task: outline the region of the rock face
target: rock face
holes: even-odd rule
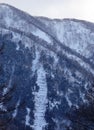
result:
[[[4,44],[4,48],[2,53],[0,56],[0,62],[3,68],[3,70],[0,75],[0,84],[7,82],[9,88],[14,84],[16,84],[16,89],[10,104],[6,105],[2,104],[7,110],[8,105],[17,105],[25,99],[25,104],[23,109],[18,109],[14,110],[11,114],[14,119],[14,124],[18,130],[67,130],[67,127],[70,126],[71,122],[67,115],[72,108],[79,108],[80,104],[88,103],[88,99],[87,99],[85,94],[89,87],[89,85],[93,78],[94,74],[94,50],[94,24],[88,22],[72,19],[63,19],[65,20],[54,19],[54,20],[46,18],[40,17],[34,17],[27,14],[15,8],[1,3],[0,8],[0,47]],[[3,91],[6,93],[6,90]]]

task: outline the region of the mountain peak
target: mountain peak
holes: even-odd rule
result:
[[[0,3],[0,6],[11,7],[15,8],[15,7],[6,3]]]
[[[7,8],[12,7],[14,7],[10,5],[5,3],[0,3],[0,8],[3,8],[1,7],[5,8],[9,7]]]

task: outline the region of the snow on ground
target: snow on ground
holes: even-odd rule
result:
[[[25,124],[30,127],[31,127],[30,120],[30,110],[31,112],[30,108],[27,107],[26,109],[27,111],[26,119],[24,120],[26,120]]]
[[[71,109],[72,103],[69,98],[69,95],[66,93],[65,97],[68,104]]]
[[[10,77],[9,82],[7,87],[3,89],[3,95],[5,95],[9,90],[10,88],[11,90],[11,86],[14,73],[15,69],[15,65],[13,65],[12,68],[11,76]]]
[[[35,101],[34,99],[35,103],[34,118],[35,118],[34,123],[34,127],[33,125],[34,129],[35,130],[43,130],[47,124],[45,120],[45,115],[47,100],[47,88],[46,75],[45,71],[42,65],[41,65],[39,69],[37,71],[37,82],[36,82],[39,87],[39,88],[38,92],[35,92],[34,96],[35,94]]]
[[[20,100],[19,99],[16,105],[16,108],[13,113],[13,118],[15,118],[17,116],[18,108],[20,104]]]
[[[42,39],[49,43],[51,43],[52,42],[50,38],[48,37],[50,36],[46,36],[48,35],[44,32],[38,29],[37,30],[32,32],[35,36],[37,36]]]
[[[54,34],[59,41],[64,44],[68,47],[81,54],[82,55],[87,57],[88,59],[91,55],[92,48],[94,48],[94,32],[89,29],[86,26],[85,28],[84,21],[82,25],[82,22],[76,22],[73,20],[53,20],[51,21],[45,21],[46,24],[48,28],[51,28],[49,29],[53,32],[51,33]]]
[[[35,53],[35,58],[32,63],[32,70],[34,74],[36,70],[37,68],[38,70],[39,64],[38,66],[39,63],[40,55],[39,51],[36,50]]]

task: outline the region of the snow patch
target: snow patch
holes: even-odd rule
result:
[[[20,105],[20,100],[19,100],[16,105],[16,109],[15,109],[13,114],[13,118],[15,118],[17,114],[19,105]]]
[[[67,101],[70,108],[71,108],[72,104],[72,103],[69,98],[68,94],[65,95],[66,101]]]
[[[38,29],[37,30],[32,32],[35,36],[37,36],[42,39],[49,43],[53,42],[51,40],[47,34]]]
[[[12,80],[14,73],[15,69],[15,65],[13,65],[12,68],[12,70],[9,82],[7,87],[3,89],[3,95],[5,95],[9,90],[11,88]]]
[[[35,92],[34,97],[35,95],[35,100],[34,98],[35,103],[34,118],[35,118],[34,123],[34,127],[33,125],[34,129],[35,130],[43,130],[47,124],[45,120],[45,115],[47,100],[47,87],[46,78],[46,74],[44,69],[42,65],[41,65],[39,69],[37,71],[37,82],[36,82],[39,87],[39,88],[38,92]]]
[[[31,127],[30,120],[30,110],[31,112],[30,108],[26,108],[27,111],[26,120],[25,124],[30,127]]]
[[[83,103],[87,103],[87,99],[84,97],[86,96],[84,92],[83,94],[79,89],[80,98],[82,99]]]
[[[58,110],[58,106],[61,105],[61,101],[58,101],[54,100],[53,102],[49,101],[49,105],[50,111],[51,109],[52,111],[55,106]],[[62,95],[63,95],[63,94],[62,93]]]
[[[33,73],[38,69],[39,65],[39,61],[40,55],[39,51],[36,50],[35,53],[35,59],[33,61],[32,65],[32,69]]]

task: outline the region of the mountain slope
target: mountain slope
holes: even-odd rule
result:
[[[17,125],[19,130],[24,129],[22,130],[28,129],[33,130],[31,129],[38,130],[58,130],[62,129],[67,130],[66,127],[68,127],[71,123],[70,119],[68,119],[67,115],[73,107],[78,108],[81,104],[90,102],[86,97],[86,93],[89,88],[90,81],[92,82],[94,75],[93,49],[94,45],[93,40],[94,42],[93,34],[94,36],[93,24],[88,22],[71,19],[59,20],[52,20],[47,18],[39,17],[34,17],[27,14],[11,6],[4,4],[0,4],[0,45],[4,44],[4,53],[0,56],[3,67],[3,72],[4,74],[0,76],[0,82],[2,78],[6,81],[11,81],[10,86],[16,82],[17,86],[14,96],[13,100],[10,102],[16,104],[20,101],[25,100],[26,104],[24,109],[20,110],[16,110],[15,120],[14,124]],[[15,110],[12,114],[13,115],[15,114]]]

